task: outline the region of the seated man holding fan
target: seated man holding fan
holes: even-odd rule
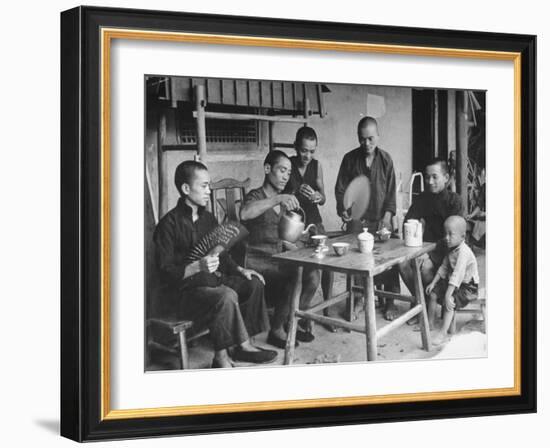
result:
[[[264,296],[264,279],[259,273],[237,265],[226,250],[216,241],[206,241],[219,230],[218,223],[212,214],[205,209],[210,195],[210,177],[205,165],[195,161],[186,161],[178,165],[175,174],[175,184],[180,196],[177,205],[160,220],[155,230],[153,238],[156,251],[156,260],[163,289],[163,307],[170,310],[177,317],[193,320],[200,326],[205,326],[209,329],[215,351],[212,367],[233,367],[228,351],[232,350],[231,357],[236,361],[263,363],[274,361],[277,355],[275,351],[254,347],[248,337],[267,331],[269,325]]]

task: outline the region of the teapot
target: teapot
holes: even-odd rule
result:
[[[294,243],[299,240],[302,236],[306,235],[312,227],[316,229],[316,225],[311,224],[305,227],[305,214],[304,209],[300,208],[297,210],[301,211],[301,214],[296,211],[289,210],[280,218],[278,228],[278,234],[280,239],[287,242]]]

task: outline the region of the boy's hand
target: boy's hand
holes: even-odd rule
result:
[[[431,282],[426,288],[425,290],[426,294],[430,295],[433,290],[435,286],[435,283],[433,282]]]
[[[452,295],[448,295],[448,293],[445,297],[445,308],[449,311],[454,311],[455,307],[454,298]]]

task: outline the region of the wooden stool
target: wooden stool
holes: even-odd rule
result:
[[[190,339],[187,335],[187,331],[193,327],[193,322],[188,320],[176,320],[156,318],[147,319],[148,344],[149,348],[153,348],[172,355],[178,356],[180,360],[181,369],[189,369],[188,343],[191,341],[208,333],[208,329],[193,335]],[[175,348],[171,343],[175,334],[177,340]]]
[[[479,298],[470,302],[467,307],[457,310],[456,310],[450,325],[449,331],[452,335],[456,333],[456,314],[460,313],[481,314],[483,318],[485,325],[485,332],[486,330],[486,300],[480,291]]]

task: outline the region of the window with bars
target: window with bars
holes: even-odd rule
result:
[[[209,151],[222,152],[243,151],[247,152],[257,150],[259,146],[260,132],[259,128],[261,124],[256,120],[249,120],[206,118],[206,142]],[[193,146],[197,145],[197,135],[196,120],[193,115],[193,105],[189,103],[181,103],[176,113],[176,139],[178,145],[189,146]],[[218,112],[235,113],[253,113],[252,109],[233,106],[221,105],[210,105],[209,110]]]
[[[256,145],[258,142],[258,123],[254,120],[232,120],[206,119],[206,139],[207,143],[224,145],[222,144],[251,144]],[[196,125],[194,119],[190,120],[184,120],[178,130],[178,140],[183,144],[197,144],[197,138]]]

